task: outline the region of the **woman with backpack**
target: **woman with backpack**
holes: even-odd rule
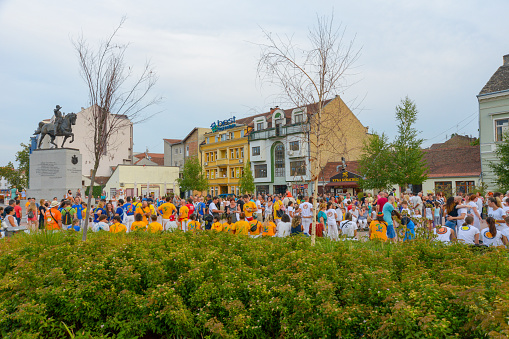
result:
[[[33,232],[37,231],[38,212],[36,204],[32,200],[29,204],[26,211],[27,215],[28,229],[31,231],[29,232]]]
[[[65,229],[66,231],[69,226],[72,226],[73,221],[76,217],[76,213],[75,209],[71,207],[71,202],[67,200],[63,202],[63,207],[61,211],[61,218],[64,231]]]

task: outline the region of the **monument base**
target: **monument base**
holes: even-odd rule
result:
[[[64,198],[68,190],[72,190],[73,196],[82,186],[82,157],[78,149],[64,148],[57,148],[53,149],[42,149],[34,150],[30,156],[29,183],[29,188],[26,196],[35,198],[38,203],[40,199],[51,200],[56,197],[58,201]]]

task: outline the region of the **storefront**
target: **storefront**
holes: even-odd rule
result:
[[[325,186],[325,193],[329,193],[335,195],[350,193],[350,194],[355,195],[361,191],[358,184],[359,179],[361,176],[355,173],[347,171],[341,171],[341,172],[331,177],[329,181]]]

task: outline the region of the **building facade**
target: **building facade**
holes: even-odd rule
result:
[[[497,144],[501,142],[505,133],[509,133],[509,55],[503,56],[503,63],[492,76],[477,96],[479,104],[479,129],[482,175],[482,181],[487,184],[489,190],[494,191],[498,188],[495,182],[495,177],[489,165],[492,162],[497,162],[496,151]]]
[[[214,196],[222,194],[240,194],[239,181],[243,174],[244,166],[249,159],[248,134],[250,127],[240,123],[234,117],[230,119],[214,123],[210,132],[204,134],[204,140],[200,146],[200,155],[204,170],[209,182],[209,187],[208,194]]]

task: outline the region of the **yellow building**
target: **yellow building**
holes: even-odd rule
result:
[[[233,118],[222,121],[217,121],[211,125],[212,132],[205,134],[205,140],[200,146],[201,161],[203,165],[206,175],[209,181],[209,189],[208,193],[214,196],[222,194],[239,194],[239,179],[241,178],[245,164],[249,159],[248,134],[250,127],[242,124],[237,124],[234,116]]]

